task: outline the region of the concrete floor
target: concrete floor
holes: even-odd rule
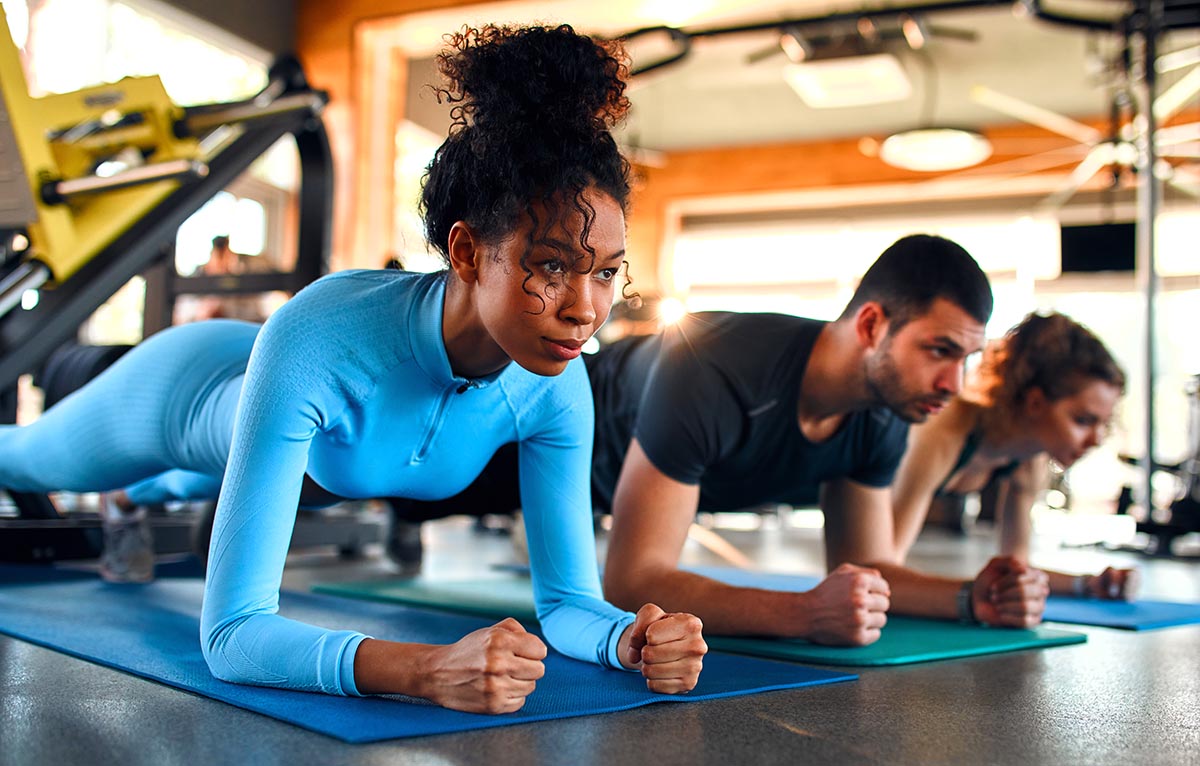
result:
[[[1200,625],[1141,633],[1082,627],[1090,639],[1082,645],[881,669],[860,669],[858,682],[683,705],[652,706],[628,712],[365,745],[351,745],[209,699],[179,691],[0,636],[0,764],[166,764],[185,763],[492,764],[717,764],[768,763],[867,764],[1200,764]],[[1143,568],[1145,597],[1200,601],[1200,563],[1043,545],[1039,564],[1072,570],[1133,561]],[[508,537],[473,532],[469,521],[451,520],[427,526],[426,573],[466,576],[514,559]],[[721,533],[768,570],[817,571],[820,566],[820,530],[790,527]],[[979,531],[964,538],[926,531],[914,551],[914,563],[928,570],[964,577],[986,562],[994,544],[989,534]],[[325,551],[292,555],[285,576],[285,587],[304,590],[312,581],[394,577],[392,566],[373,548],[365,560],[346,562]],[[688,564],[722,563],[706,550],[690,543],[684,555]]]

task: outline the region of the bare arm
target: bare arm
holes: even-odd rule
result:
[[[903,562],[921,530],[937,489],[948,479],[969,434],[977,421],[977,408],[956,398],[945,412],[910,429],[907,448],[897,471],[892,490],[892,518],[894,556],[888,557],[899,563]]]
[[[903,565],[903,554],[895,545],[891,496],[888,488],[872,488],[846,479],[826,484],[822,489],[821,506],[825,516],[825,541],[827,565],[831,567],[845,562],[877,569],[890,585],[892,613],[947,619],[957,617],[956,597],[963,580],[923,574]],[[916,530],[924,515],[921,511]]]
[[[1048,473],[1048,458],[1043,453],[1021,463],[1011,476],[1002,481],[997,497],[997,518],[1000,528],[1000,541],[1001,553],[1025,562],[1029,562],[1032,533],[1031,509],[1038,494],[1045,486]],[[1097,574],[1079,575],[1043,569],[1048,578],[1049,590],[1051,594],[1109,599],[1135,600],[1139,584],[1138,570],[1109,567]]]
[[[1049,459],[1043,453],[1021,462],[1011,475],[999,480],[996,496],[996,517],[1000,532],[1000,554],[1013,556],[1023,561],[1029,560],[1032,531],[1031,510],[1037,495],[1045,485]]]
[[[855,602],[867,600],[870,583],[880,578],[861,571],[841,572],[807,593],[792,593],[730,586],[700,575],[679,570],[678,561],[699,501],[699,487],[678,482],[656,469],[635,439],[626,457],[614,498],[614,519],[605,572],[605,594],[614,604],[629,609],[650,601],[671,612],[688,612],[700,618],[708,631],[715,634],[797,636],[824,643],[863,644],[877,639],[879,626],[857,616],[860,606]]]
[[[890,585],[892,613],[940,619],[955,619],[968,616],[959,612],[958,595],[965,583],[970,582],[972,615],[985,624],[1018,627],[1033,625],[1040,621],[1046,594],[1045,575],[1010,557],[994,558],[976,577],[968,581],[923,573],[905,566],[892,544],[891,510],[888,490],[867,487],[849,480],[828,483],[823,489],[822,504],[826,519],[826,547],[828,564],[848,562],[877,569]]]
[[[797,595],[729,586],[706,577],[678,570],[678,560],[699,503],[699,486],[681,483],[663,474],[650,461],[635,438],[626,456],[614,496],[613,521],[604,576],[605,592],[610,601],[621,608],[634,609],[646,602],[657,604],[667,611],[693,613],[703,621],[709,632],[729,634],[799,635],[806,627],[797,620],[784,619],[795,610]]]

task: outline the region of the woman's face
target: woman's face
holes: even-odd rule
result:
[[[1026,399],[1026,411],[1029,416],[1031,430],[1049,456],[1065,468],[1070,466],[1103,440],[1121,393],[1119,388],[1102,380],[1092,379],[1074,394],[1054,401],[1048,400],[1040,389],[1034,389]]]
[[[525,219],[511,235],[487,249],[480,264],[478,308],[487,331],[508,357],[532,373],[549,376],[560,374],[608,317],[625,253],[625,221],[620,205],[608,195],[591,188],[582,195],[584,205],[595,209],[586,241],[591,253],[580,244],[585,218],[569,201],[562,203],[562,209],[550,226]],[[540,221],[546,221],[547,211],[544,206],[534,206]],[[521,261],[528,251],[523,269]]]

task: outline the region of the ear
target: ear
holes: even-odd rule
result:
[[[882,307],[877,301],[867,301],[856,311],[854,318],[854,325],[857,338],[864,349],[875,349],[887,335],[888,325],[888,320]]]
[[[1039,386],[1032,386],[1025,394],[1022,401],[1023,407],[1026,413],[1032,416],[1040,416],[1050,402],[1044,391]]]
[[[479,239],[471,227],[463,221],[457,221],[452,226],[448,236],[448,244],[447,248],[451,268],[463,282],[470,284],[478,279],[479,264],[482,258]]]

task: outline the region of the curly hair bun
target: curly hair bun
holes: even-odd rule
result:
[[[597,42],[566,27],[499,27],[467,28],[446,38],[451,47],[440,55],[437,62],[448,83],[437,91],[439,99],[451,103],[452,126],[429,166],[422,189],[421,210],[428,240],[448,261],[447,240],[455,221],[466,221],[485,241],[513,231],[522,219],[538,220],[533,208],[540,203],[548,215],[545,225],[573,211],[583,215],[586,232],[596,211],[582,201],[585,190],[592,188],[611,197],[625,211],[629,200],[629,167],[608,130],[626,115],[630,105],[624,94],[627,67],[619,44]]]
[[[990,399],[1010,407],[1020,403],[1032,388],[1040,388],[1051,401],[1074,395],[1087,381],[1098,380],[1111,384],[1124,392],[1125,374],[1100,339],[1084,326],[1065,315],[1057,312],[1039,313],[1035,311],[1030,313],[1006,333],[1002,341],[988,348],[980,365],[979,378]]]
[[[451,49],[438,56],[438,67],[449,83],[438,92],[451,103],[456,131],[475,126],[473,139],[489,142],[508,142],[515,132],[534,130],[540,137],[549,134],[576,141],[606,131],[623,119],[630,106],[624,94],[627,66],[621,48],[615,43],[602,43],[575,32],[569,25],[553,27],[522,27],[486,26],[480,29],[468,28],[446,37]]]

